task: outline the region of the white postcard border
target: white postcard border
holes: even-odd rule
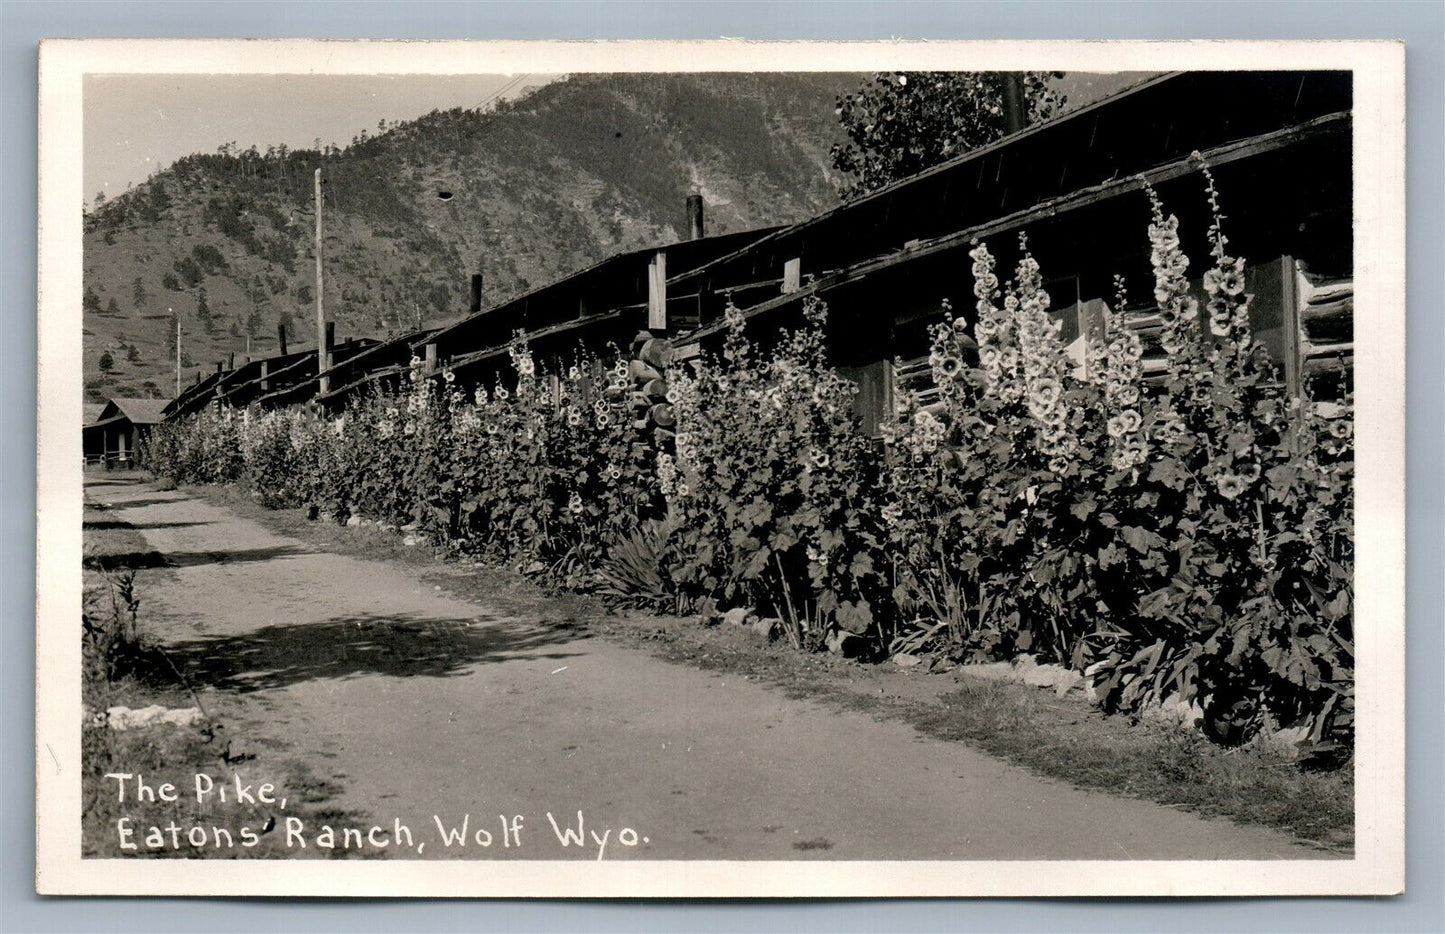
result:
[[[640,41],[516,42],[324,40],[48,40],[40,57],[36,651],[37,890],[44,894],[599,897],[668,897],[1396,894],[1404,888],[1405,584],[1405,108],[1403,44],[1377,41],[1104,41],[850,42]],[[643,71],[978,70],[1152,71],[1265,69],[1348,69],[1354,71],[1354,136],[1356,303],[1363,313],[1355,338],[1357,441],[1356,616],[1370,625],[1357,628],[1356,850],[1353,859],[1313,861],[824,861],[430,862],[81,860],[80,795],[81,412],[82,83],[84,74],[152,73],[425,74]]]

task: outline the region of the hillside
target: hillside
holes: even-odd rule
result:
[[[313,171],[323,168],[327,315],[337,322],[338,336],[383,335],[454,319],[466,313],[469,274],[481,270],[487,304],[536,287],[616,252],[683,237],[685,195],[703,193],[709,234],[799,220],[838,203],[828,147],[840,137],[833,108],[838,94],[856,87],[862,76],[831,74],[574,75],[492,111],[440,110],[324,150],[227,151],[189,156],[86,216],[84,239],[86,397],[171,394],[174,384],[174,313],[181,317],[183,362],[191,373],[234,352],[274,353],[277,322],[287,323],[292,348],[314,346]]]

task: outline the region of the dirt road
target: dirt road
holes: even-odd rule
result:
[[[142,577],[142,621],[255,757],[235,767],[245,781],[267,781],[283,755],[301,759],[338,789],[326,806],[367,816],[381,829],[367,844],[391,857],[679,859],[1054,859],[1307,858],[1322,855],[1270,830],[1243,827],[1049,781],[959,744],[927,739],[906,726],[791,699],[760,685],[667,662],[521,611],[511,602],[476,604],[444,594],[407,567],[319,552],[223,508],[138,481],[98,476],[87,479],[87,498],[138,529],[155,553],[136,562],[173,568]],[[577,827],[579,810],[587,830],[582,843],[563,844],[558,834]],[[314,825],[298,832],[315,856]],[[466,823],[466,845],[444,841]]]

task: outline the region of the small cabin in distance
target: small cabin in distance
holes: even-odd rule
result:
[[[169,400],[141,398],[112,398],[105,403],[95,420],[83,426],[82,433],[84,459],[87,464],[98,464],[108,467],[134,465],[140,447],[144,445],[153,427],[163,421],[163,411]]]

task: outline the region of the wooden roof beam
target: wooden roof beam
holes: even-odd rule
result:
[[[895,266],[964,247],[975,240],[997,235],[1038,221],[1079,210],[1116,197],[1143,189],[1145,184],[1158,185],[1199,171],[1199,161],[1190,157],[1161,165],[1142,173],[1088,187],[1023,210],[928,241],[922,241],[913,249],[885,254],[818,277],[793,292],[785,293],[742,311],[744,318],[750,318],[862,279]],[[1222,145],[1202,154],[1205,164],[1213,168],[1331,135],[1348,135],[1352,117],[1348,112],[1323,116],[1299,125]],[[703,339],[719,333],[728,325],[720,320],[685,335],[689,340]]]

